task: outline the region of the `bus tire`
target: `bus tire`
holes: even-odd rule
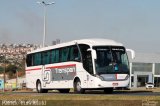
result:
[[[61,93],[69,93],[70,89],[59,89],[58,91]]]
[[[77,93],[81,93],[81,94],[85,93],[85,90],[81,88],[81,81],[79,79],[75,81],[74,84],[74,92]]]
[[[38,80],[36,84],[36,89],[38,93],[47,93],[49,91],[46,89],[42,89],[41,82]]]
[[[113,88],[105,88],[104,91],[105,94],[112,94],[113,92]]]

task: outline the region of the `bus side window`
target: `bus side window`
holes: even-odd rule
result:
[[[82,45],[84,44],[80,45],[79,45],[81,50],[83,62],[83,66],[84,68],[88,73],[93,74],[93,67],[92,60],[91,51],[87,51],[90,47],[87,45]]]
[[[61,51],[61,61],[64,62],[68,61],[69,53],[69,47],[65,47],[67,48],[62,48]]]
[[[73,45],[70,49],[70,59],[68,60],[73,61],[74,61],[73,50]]]
[[[58,49],[56,49],[55,54],[56,52],[55,61],[56,62],[60,62],[60,50]]]
[[[41,65],[41,53],[35,53],[34,56],[34,65]]]
[[[55,59],[56,55],[55,50],[51,50],[51,63],[55,63],[56,62]]]
[[[51,63],[56,63],[60,62],[59,59],[60,61],[60,56],[59,49],[55,49],[51,50],[51,55],[50,53],[51,57]]]
[[[33,66],[33,63],[32,54],[31,54],[27,55],[27,57],[26,62],[28,67],[31,66]]]
[[[36,59],[35,54],[32,54],[32,66],[35,66],[36,64],[36,60],[35,62]]]
[[[43,65],[51,63],[50,62],[50,52],[48,51],[44,52],[42,54],[42,61]]]
[[[72,46],[70,49],[70,60],[73,61],[80,61],[80,56],[77,46]]]
[[[84,61],[84,66],[88,72],[88,73],[93,74],[93,69],[92,60],[91,51],[88,51],[84,54],[87,54],[83,57],[85,58]]]

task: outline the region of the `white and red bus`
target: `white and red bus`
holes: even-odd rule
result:
[[[62,93],[68,93],[72,87],[76,93],[83,93],[87,90],[104,90],[105,93],[111,93],[113,90],[113,88],[123,88],[128,87],[130,80],[129,62],[125,47],[120,43],[116,42],[112,40],[104,39],[85,39],[81,40],[77,40],[66,43],[59,44],[39,49],[35,50],[31,52],[27,53],[26,62],[26,83],[28,88],[36,88],[38,93],[46,93],[50,90],[58,90]],[[132,52],[132,57],[134,57],[134,52]]]

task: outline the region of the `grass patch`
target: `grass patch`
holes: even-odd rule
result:
[[[76,94],[72,93],[68,94],[54,93],[53,92],[41,94],[35,93],[30,93],[32,92],[26,93],[21,93],[7,92],[5,93],[0,93],[0,99],[1,101],[8,100],[17,100],[15,101],[24,100],[35,100],[46,101],[46,105],[49,106],[53,106],[54,103],[54,106],[90,106],[142,106],[143,103],[147,103],[145,102],[146,100],[148,104],[150,101],[152,101],[157,104],[153,106],[159,106],[160,104],[160,96],[137,96],[125,95],[107,94]],[[159,102],[154,102],[157,101]],[[21,106],[23,106],[22,104]]]
[[[10,92],[12,93],[6,92],[8,93],[1,93],[0,96],[0,100],[7,100],[5,99],[10,100],[21,99],[26,100],[30,99],[47,100],[159,100],[160,102],[160,96],[143,96],[127,95],[117,95],[113,94],[115,95],[109,94],[68,94],[52,93],[46,93],[42,94],[34,93],[14,93]]]

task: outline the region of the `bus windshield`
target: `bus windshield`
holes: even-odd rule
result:
[[[92,48],[95,49],[97,54],[97,59],[95,60],[96,74],[100,75],[101,74],[109,74],[124,73],[129,73],[129,64],[127,55],[124,47],[118,46],[103,46],[101,47],[96,47]]]

